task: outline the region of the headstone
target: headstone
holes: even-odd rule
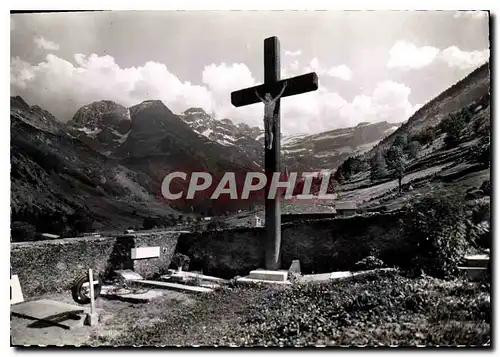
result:
[[[146,247],[132,248],[131,251],[131,258],[134,260],[138,259],[159,258],[160,256],[160,248],[161,247],[158,246],[154,247]]]
[[[291,265],[289,269],[289,272],[292,273],[300,274],[301,272],[300,261],[298,260],[293,260]]]
[[[16,304],[24,301],[24,299],[22,291],[19,280],[18,275],[12,275],[11,280],[11,299],[10,304]]]

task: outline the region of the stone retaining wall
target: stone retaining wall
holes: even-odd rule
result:
[[[264,228],[235,228],[237,229],[199,232],[153,232],[137,233],[119,237],[95,238],[91,237],[11,244],[11,260],[12,274],[19,275],[23,291],[28,296],[69,289],[74,281],[89,268],[108,273],[118,269],[132,269],[146,278],[153,278],[167,271],[175,250],[191,257],[190,270],[202,270],[203,273],[224,278],[247,275],[251,270],[264,267],[264,244],[266,232]],[[353,269],[355,264],[375,250],[378,257],[391,266],[401,264],[411,258],[411,253],[401,235],[401,224],[402,212],[394,212],[325,219],[312,219],[282,224],[281,250],[282,269],[288,269],[293,260],[299,259],[303,273],[320,273]],[[132,247],[160,246],[160,259],[131,260],[130,254]]]
[[[355,263],[370,254],[373,249],[378,250],[378,256],[390,265],[398,265],[412,254],[401,237],[401,211],[392,213],[372,214],[361,216],[342,217],[330,219],[307,220],[282,224],[281,256],[283,269],[288,269],[293,260],[299,259],[303,273],[319,273],[353,269]],[[177,250],[191,258],[191,269],[201,270],[205,273],[227,278],[237,275],[246,275],[250,270],[264,267],[264,250],[265,228],[238,228],[236,229],[183,234],[179,238]]]
[[[90,268],[97,272],[108,273],[120,269],[132,269],[147,278],[166,272],[168,268],[175,249],[180,232],[164,232],[160,233],[141,233],[116,237],[105,237],[97,238],[93,237],[60,239],[46,241],[11,243],[11,273],[19,276],[20,281],[24,295],[28,297],[43,294],[49,292],[56,292],[70,289],[73,282]],[[130,253],[132,247],[160,246],[160,259],[131,260]]]

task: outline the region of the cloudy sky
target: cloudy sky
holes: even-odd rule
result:
[[[263,83],[263,39],[275,35],[280,39],[282,78],[314,71],[319,75],[319,89],[314,92],[282,99],[282,130],[284,134],[312,133],[369,122],[385,120],[392,122],[404,121],[420,106],[488,60],[489,36],[488,15],[484,12],[425,11],[414,12],[266,11],[188,11],[122,12],[57,13],[51,14],[11,14],[11,95],[20,95],[30,104],[37,104],[52,112],[61,121],[68,121],[80,106],[99,100],[112,100],[130,107],[148,99],[160,99],[177,114],[191,107],[201,107],[219,119],[227,118],[254,126],[262,126],[262,103],[235,109],[230,102],[231,91]]]

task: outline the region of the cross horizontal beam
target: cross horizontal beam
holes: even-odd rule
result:
[[[268,84],[264,84],[232,92],[231,95],[231,103],[236,107],[240,107],[261,102],[255,94],[256,90],[262,98],[266,93],[270,93],[274,97],[280,92],[285,82],[287,82],[287,86],[281,98],[317,90],[318,88],[318,78],[316,72],[313,72],[298,76]]]

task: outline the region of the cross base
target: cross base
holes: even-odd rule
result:
[[[288,280],[288,271],[282,270],[272,270],[259,269],[251,271],[248,277],[250,279],[267,281],[274,282],[284,282]]]

